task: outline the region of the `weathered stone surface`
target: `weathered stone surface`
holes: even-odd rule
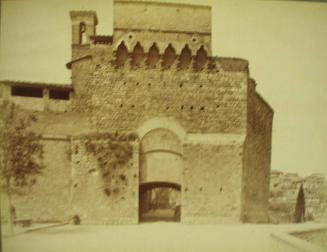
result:
[[[184,144],[185,161],[183,175],[182,200],[182,222],[190,223],[227,222],[240,222],[241,204],[242,163],[243,146],[241,141],[240,143],[230,145],[208,144]]]
[[[244,146],[244,164],[242,176],[243,176],[242,187],[242,220],[248,222],[268,222],[268,209],[269,187],[270,166],[271,158],[271,143],[272,125],[273,113],[270,107],[266,103],[254,90],[254,86],[249,85],[247,134]]]
[[[15,208],[16,216],[20,219],[30,219],[36,221],[66,221],[70,219],[71,213],[70,196],[71,178],[70,153],[70,142],[66,139],[45,139],[42,141],[44,148],[44,156],[43,163],[45,167],[41,175],[37,177],[37,183],[21,196],[14,196],[12,200],[13,205]]]
[[[133,144],[133,156],[127,163],[110,171],[109,175],[112,180],[112,187],[109,193],[104,192],[105,187],[100,168],[94,155],[86,151],[83,139],[73,138],[71,147],[72,149],[72,168],[71,207],[70,211],[72,215],[77,215],[80,217],[82,224],[134,224],[138,223],[138,201],[139,179],[139,151],[137,143]]]

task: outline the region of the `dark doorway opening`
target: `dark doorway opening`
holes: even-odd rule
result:
[[[142,222],[168,221],[173,222],[180,222],[181,208],[181,189],[180,185],[174,183],[160,182],[153,182],[149,183],[144,183],[140,185],[139,196],[139,221]]]

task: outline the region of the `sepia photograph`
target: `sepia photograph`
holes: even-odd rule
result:
[[[164,252],[222,251],[227,252],[322,252],[327,250],[327,1],[298,0],[1,0],[0,5],[0,144],[1,252],[141,251]]]

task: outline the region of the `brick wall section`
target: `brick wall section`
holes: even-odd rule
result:
[[[18,219],[26,218],[38,221],[65,221],[71,217],[70,192],[71,186],[71,163],[69,153],[70,153],[71,145],[69,138],[70,135],[85,133],[90,131],[90,126],[85,115],[74,113],[34,112],[33,114],[38,120],[31,125],[32,131],[43,136],[44,156],[43,162],[44,166],[43,173],[37,177],[37,183],[23,195],[15,195],[13,202],[16,209]]]
[[[255,91],[255,83],[251,80],[249,80],[248,117],[248,123],[247,136],[245,141],[244,150],[243,186],[242,187],[242,220],[246,222],[268,222],[268,217],[269,184],[270,172],[271,150],[272,121],[273,117],[273,111],[267,104]]]
[[[31,128],[35,133],[43,135],[43,136],[68,137],[72,135],[77,135],[92,132],[92,129],[86,114],[72,113],[65,113],[43,112],[36,112],[32,113],[37,117],[37,122],[34,122],[31,126]]]
[[[242,160],[243,148],[242,144],[221,145],[197,144],[184,144],[184,164],[182,194],[182,206],[181,211],[183,223],[218,223],[231,222],[236,223],[240,221],[241,203],[241,188],[242,166]]]
[[[26,195],[13,197],[13,204],[16,210],[17,219],[30,219],[34,221],[67,221],[70,216],[70,207],[69,202],[70,198],[71,174],[69,153],[70,147],[70,140],[54,140],[46,139],[42,141],[44,148],[44,157],[43,162],[45,166],[42,174],[37,177],[37,183],[28,191]]]
[[[247,82],[248,74],[246,70],[236,72],[231,70],[217,73],[182,71],[175,70],[147,69],[130,70],[126,69],[114,69],[107,58],[103,60],[86,60],[73,64],[73,81],[76,95],[75,108],[90,112],[95,126],[101,130],[133,131],[145,121],[154,117],[172,117],[188,132],[214,133],[219,132],[241,133],[246,131],[246,108]]]
[[[138,200],[139,173],[138,144],[134,143],[133,158],[123,167],[112,170],[112,174],[119,175],[115,177],[119,191],[117,192],[112,192],[109,196],[104,193],[104,182],[96,160],[92,153],[86,152],[84,142],[77,137],[72,139],[72,173],[71,204],[71,213],[80,217],[82,224],[134,224],[138,223]],[[126,183],[119,180],[120,173],[126,175]]]

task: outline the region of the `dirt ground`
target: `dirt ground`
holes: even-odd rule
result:
[[[227,251],[235,252],[242,251],[275,251],[271,245],[272,241],[270,235],[271,231],[285,231],[296,228],[306,228],[315,224],[279,225],[255,225],[251,224],[233,225],[187,225],[176,223],[156,222],[130,226],[87,226],[82,225],[78,226],[68,225],[19,234],[9,237],[3,239],[3,252],[52,252],[56,251],[65,252],[95,251],[106,252],[110,251],[119,252],[131,251],[172,252]]]

